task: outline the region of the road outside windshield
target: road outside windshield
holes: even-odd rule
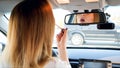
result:
[[[52,11],[54,11],[55,21],[56,19],[56,24],[63,28],[67,27],[68,29],[68,34],[67,45],[66,43],[67,47],[91,47],[106,48],[119,48],[120,46],[119,47],[120,43],[120,12],[119,14],[120,10],[117,9],[120,9],[120,6],[110,6],[106,8],[105,13],[108,13],[110,16],[108,20],[111,23],[115,23],[115,29],[111,30],[98,30],[96,26],[96,25],[83,26],[73,25],[65,25],[64,22],[64,17],[65,15],[70,13],[69,11],[61,9],[56,9]],[[57,33],[59,33],[60,30],[56,25],[55,29],[55,33],[53,47],[56,47],[56,40],[55,42],[56,37],[55,37]]]

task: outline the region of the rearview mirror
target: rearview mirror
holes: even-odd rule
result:
[[[65,23],[65,24],[70,25],[83,25],[86,24],[84,25],[88,24],[92,24],[105,23],[106,22],[106,18],[104,13],[102,12],[89,12],[87,13],[77,13],[69,14],[65,16],[65,21],[64,19]]]

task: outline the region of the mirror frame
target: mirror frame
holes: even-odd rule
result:
[[[67,25],[86,25],[93,24],[106,23],[107,22],[106,17],[104,12],[77,12],[75,13],[67,14],[64,19],[64,23]],[[66,17],[70,15],[81,14],[85,14],[86,13],[98,13],[100,16],[100,22],[88,23],[77,23],[75,24],[71,23],[67,23],[66,21]]]

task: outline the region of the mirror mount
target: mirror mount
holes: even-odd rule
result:
[[[88,10],[84,10],[85,13],[88,13],[90,11]]]
[[[73,10],[74,13],[77,13],[79,11],[77,10]]]
[[[91,12],[102,12],[102,10],[100,9],[92,9]]]

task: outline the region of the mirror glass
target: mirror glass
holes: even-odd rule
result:
[[[65,16],[65,24],[74,24],[72,25],[77,24],[94,24],[102,22],[101,21],[100,17],[101,19],[100,14],[101,13],[75,13],[73,14],[69,14]],[[105,18],[104,16],[103,18]],[[102,15],[101,14],[101,16],[102,16]]]

